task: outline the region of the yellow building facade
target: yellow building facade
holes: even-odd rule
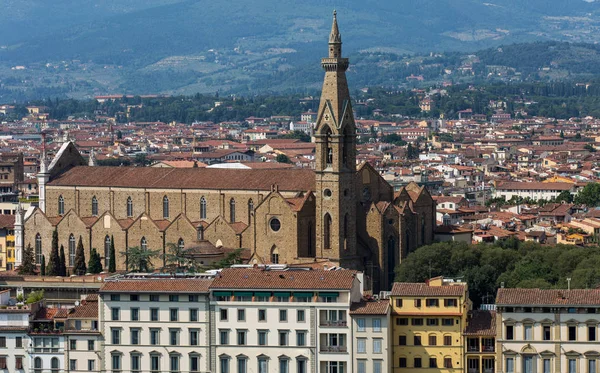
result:
[[[464,373],[464,341],[463,332],[466,326],[468,313],[471,309],[471,303],[468,296],[468,288],[466,283],[458,282],[440,277],[436,277],[424,283],[394,283],[390,296],[392,311],[392,372],[413,373]]]

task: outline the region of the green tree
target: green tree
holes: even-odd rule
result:
[[[418,149],[410,143],[409,143],[407,147],[407,158],[410,159],[417,159],[419,155]]]
[[[160,251],[156,250],[145,250],[138,246],[128,248],[127,253],[122,253],[123,256],[126,256],[128,267],[132,272],[150,272],[152,269],[152,259],[157,257]]]
[[[147,155],[143,153],[140,153],[136,155],[134,159],[134,164],[138,166],[144,167],[150,164],[150,160],[147,159]]]
[[[42,276],[46,276],[46,260],[44,255],[42,255],[42,261],[40,265],[40,275]]]
[[[600,183],[589,183],[582,189],[579,192],[574,198],[574,202],[578,204],[584,204],[590,207],[596,207],[600,205]]]
[[[34,250],[29,243],[23,252],[21,264],[18,269],[18,273],[22,275],[35,275],[35,257]]]
[[[224,268],[230,267],[232,265],[241,263],[242,248],[239,248],[229,253],[222,259],[212,264],[211,267],[215,269]]]
[[[284,154],[278,154],[276,158],[276,161],[280,163],[291,163],[290,159]]]
[[[566,191],[562,191],[556,198],[556,202],[564,202],[569,203],[573,202],[573,196],[570,191],[564,190]]]
[[[389,143],[393,144],[397,146],[402,146],[406,145],[406,142],[402,139],[400,135],[396,134],[387,134],[389,135],[384,135],[381,139],[382,142]]]
[[[289,139],[297,139],[303,142],[310,142],[311,140],[311,136],[306,133],[302,131],[296,130],[294,130],[282,136],[280,136],[280,138]]]
[[[111,240],[109,258],[109,272],[112,273],[116,272],[116,256],[114,242],[114,238],[115,237],[111,236]]]
[[[51,251],[49,260],[48,265],[46,271],[48,276],[60,276],[60,270],[61,266],[59,253],[58,240],[58,233],[56,229],[53,231]]]
[[[59,259],[60,265],[59,276],[61,276],[65,277],[67,274],[66,260],[64,247],[62,244],[60,247],[60,252]]]
[[[166,253],[161,255],[167,266],[173,268],[177,272],[193,268],[195,263],[191,256],[191,253],[189,249],[181,248],[176,244],[172,243],[168,243]]]
[[[43,290],[33,291],[29,293],[25,302],[28,304],[30,304],[38,302],[44,299],[44,290],[42,289]]]
[[[94,247],[91,252],[90,257],[88,264],[88,272],[94,274],[96,274],[102,272],[102,265],[100,256]]]
[[[78,275],[84,275],[87,271],[87,269],[85,261],[85,256],[84,249],[82,241],[82,237],[80,235],[76,251],[75,260],[75,262],[73,268],[73,274]]]
[[[585,144],[584,149],[588,150],[588,151],[593,153],[596,152],[596,149],[592,144],[588,143],[589,144]]]

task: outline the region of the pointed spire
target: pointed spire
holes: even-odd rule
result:
[[[88,161],[88,166],[92,167],[97,166],[97,163],[95,157],[94,149],[92,148],[90,152],[90,153]]]
[[[331,32],[329,40],[329,43],[340,43],[342,42],[341,37],[338,26],[337,19],[337,13],[335,9],[333,12],[333,20]]]

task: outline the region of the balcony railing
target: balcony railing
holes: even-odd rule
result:
[[[322,320],[320,324],[320,326],[335,327],[347,327],[347,321],[345,320]]]
[[[320,352],[339,353],[346,353],[347,351],[347,346],[321,346],[320,351]]]
[[[493,352],[495,351],[495,347],[493,345],[491,346],[483,346],[482,349],[483,352]]]
[[[479,346],[468,346],[467,349],[468,352],[479,352]]]

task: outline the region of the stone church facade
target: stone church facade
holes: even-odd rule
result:
[[[44,158],[38,178],[40,190],[40,205],[16,217],[17,265],[20,261],[23,248],[30,244],[35,250],[37,261],[50,254],[52,233],[56,229],[67,256],[67,265],[71,266],[77,242],[81,238],[88,256],[92,247],[105,257],[103,265],[108,266],[108,248],[114,239],[117,270],[127,270],[127,248],[136,246],[165,252],[170,244],[197,250],[200,256],[219,258],[224,249],[245,248],[252,263],[307,264],[326,262],[363,271],[371,279],[374,290],[388,290],[393,282],[394,267],[410,252],[422,245],[432,243],[435,223],[435,204],[427,190],[413,183],[396,192],[369,164],[356,165],[356,130],[345,72],[349,63],[342,55],[342,41],[334,14],[328,57],[322,59],[325,76],[315,132],[316,144],[316,169],[259,169],[241,170],[206,168],[173,169],[169,168],[109,167],[88,166],[71,141],[64,144],[49,166]],[[152,265],[160,268],[164,263],[158,257]]]

